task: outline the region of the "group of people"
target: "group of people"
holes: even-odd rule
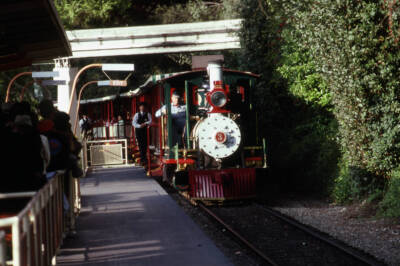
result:
[[[172,139],[173,145],[179,144],[179,147],[183,145],[184,132],[186,124],[186,105],[180,104],[180,96],[178,92],[174,91],[171,97],[171,107],[172,129]],[[152,115],[147,112],[147,107],[145,103],[141,103],[139,106],[139,112],[137,112],[133,118],[132,124],[135,128],[135,133],[139,149],[142,162],[147,163],[146,152],[147,154],[147,140],[146,127],[152,123]],[[167,114],[167,109],[165,105],[155,112],[155,117],[159,118],[160,117]]]
[[[38,190],[47,182],[47,178],[56,170],[64,170],[71,171],[73,177],[80,177],[83,173],[78,164],[79,154],[82,148],[72,132],[69,115],[56,109],[51,100],[43,100],[36,109],[27,102],[9,103],[3,104],[0,113],[0,130],[3,141],[2,171],[10,177],[1,179],[0,193]],[[141,102],[137,113],[132,117],[132,125],[135,129],[135,134],[139,149],[142,164],[147,164],[147,128],[152,124],[152,114],[148,110],[146,103]],[[172,132],[173,144],[181,145],[186,121],[186,106],[179,103],[180,95],[174,92],[171,98],[171,113],[173,128]],[[89,129],[90,119],[85,115],[80,123],[81,128]],[[164,105],[155,113],[155,117],[160,117],[168,112]]]
[[[10,192],[33,191],[39,190],[53,174],[56,170],[63,170],[70,171],[74,177],[79,177],[84,173],[78,165],[79,154],[82,147],[72,133],[68,114],[58,111],[53,105],[52,100],[43,100],[36,109],[29,102],[7,103],[3,104],[0,113],[0,131],[3,138],[3,143],[2,170],[5,176],[0,182],[0,193]]]
[[[139,103],[139,110],[134,115],[131,121],[124,121],[119,115],[114,124],[125,126],[125,123],[131,123],[135,130],[135,136],[138,146],[140,154],[140,161],[142,165],[147,165],[148,160],[146,155],[148,146],[147,137],[147,129],[152,123],[152,114],[148,110],[148,105],[144,102]],[[171,97],[171,106],[172,128],[172,135],[173,145],[183,146],[183,138],[186,121],[186,105],[180,104],[180,95],[175,90]],[[79,123],[82,132],[84,136],[90,135],[87,132],[93,132],[93,126],[90,118],[86,115],[83,115]],[[163,106],[154,114],[158,118],[167,113],[167,106]],[[128,119],[130,118],[130,114],[128,114]]]
[[[113,138],[125,138],[125,137],[129,138],[131,135],[128,127],[124,127],[131,122],[130,114],[128,112],[126,120],[120,115],[116,116],[110,121],[106,121],[99,119],[92,120],[88,115],[84,114],[82,115],[80,121],[79,119],[79,124],[81,131],[82,138],[92,140],[92,139]],[[108,134],[105,129],[105,128],[109,129]]]

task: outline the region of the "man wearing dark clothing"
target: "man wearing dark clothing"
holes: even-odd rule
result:
[[[146,104],[142,102],[139,106],[139,110],[140,111],[135,114],[133,119],[132,124],[135,128],[135,132],[137,143],[139,147],[141,164],[146,166],[147,160],[146,154],[147,150],[147,128],[152,122],[152,118],[151,114],[146,111]]]

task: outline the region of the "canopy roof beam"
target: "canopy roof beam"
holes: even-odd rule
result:
[[[241,27],[242,19],[235,19],[233,20],[226,20],[190,23],[172,24],[149,26],[123,27],[67,31],[67,36],[70,43],[73,55],[69,58],[97,57],[150,54],[171,53],[236,49],[240,48],[240,42],[238,34],[237,34]]]

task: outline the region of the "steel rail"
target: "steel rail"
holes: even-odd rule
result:
[[[368,265],[381,265],[375,261],[366,257],[360,255],[353,251],[349,248],[342,244],[342,245],[326,237],[321,234],[314,231],[294,219],[280,213],[268,207],[257,204],[259,206],[267,212],[272,215],[302,231],[325,243],[342,251],[348,255]]]
[[[200,202],[199,201],[198,205],[200,208],[206,212],[218,222],[237,238],[244,244],[259,256],[271,265],[277,266],[278,264],[276,263],[270,258],[248,241],[230,226],[227,224],[220,218],[202,203]]]

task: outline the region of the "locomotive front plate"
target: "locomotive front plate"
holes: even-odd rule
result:
[[[237,124],[231,119],[227,117],[220,114],[213,114],[202,121],[198,127],[196,131],[196,136],[198,140],[199,146],[206,154],[216,159],[220,159],[228,157],[235,153],[239,147],[241,140],[241,133],[239,128]]]

